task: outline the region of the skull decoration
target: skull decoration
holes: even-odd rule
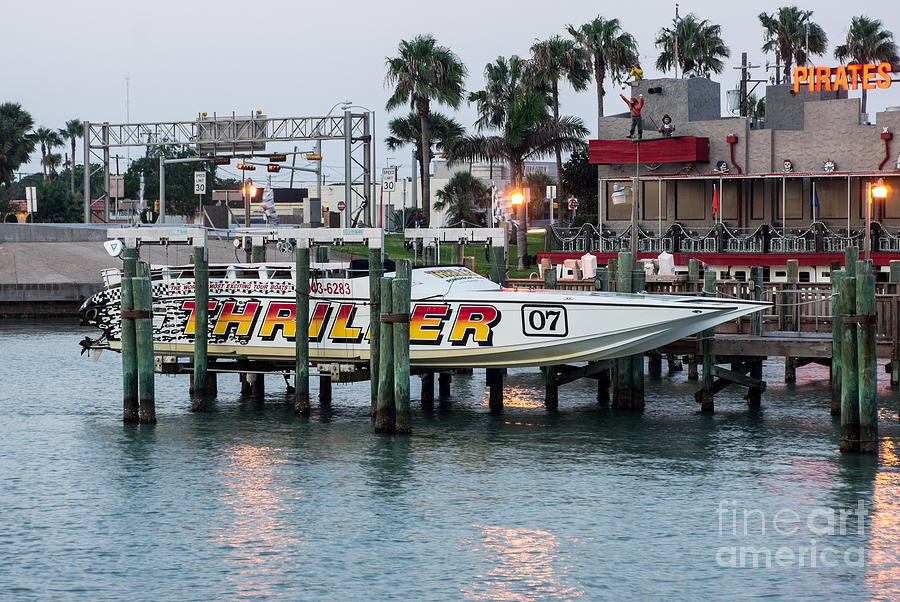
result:
[[[823,168],[824,172],[829,173],[831,173],[835,171],[835,163],[831,160],[829,159],[824,162]]]
[[[783,165],[783,169],[784,173],[792,173],[793,171],[793,166],[792,161],[788,160],[784,160]]]
[[[724,161],[717,161],[715,171],[722,174],[726,174],[729,173],[729,169],[728,164]]]

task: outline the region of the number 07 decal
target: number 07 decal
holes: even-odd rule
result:
[[[522,306],[522,318],[523,333],[525,336],[566,337],[568,332],[566,308],[561,305],[538,305],[526,304]]]

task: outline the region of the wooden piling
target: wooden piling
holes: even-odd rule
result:
[[[411,430],[410,399],[410,368],[409,345],[410,341],[409,326],[411,279],[407,278],[395,278],[392,283],[392,295],[393,313],[396,320],[394,324],[393,341],[394,352],[393,357],[394,376],[395,432],[399,434],[409,434]],[[403,272],[409,273],[409,268],[402,270],[398,264],[398,273]],[[408,264],[408,260],[399,260],[399,264]]]
[[[325,263],[329,262],[330,258],[330,246],[324,245],[319,245],[315,247],[316,257],[316,263]]]
[[[489,406],[491,413],[498,413],[502,412],[503,406],[503,368],[486,368],[486,384],[489,389]],[[497,283],[501,286],[505,286],[506,274],[506,268],[505,251],[502,246],[491,246],[491,280]]]
[[[556,371],[555,366],[543,366],[541,369],[544,377],[545,387],[545,408],[554,412],[558,407],[558,387],[555,383],[555,379]],[[557,272],[555,267],[551,265],[543,272],[545,289],[554,291],[557,287]]]
[[[139,423],[156,423],[155,404],[155,387],[152,306],[152,290],[148,263],[137,262],[136,275],[132,280],[134,307],[137,316],[135,320],[135,336],[137,353],[139,400]]]
[[[332,400],[332,379],[330,373],[319,373],[319,402],[320,406],[325,407],[329,406]]]
[[[383,270],[382,249],[369,249],[369,259],[368,263],[369,275],[369,344],[370,356],[369,360],[370,374],[370,413],[374,418],[377,409],[380,361],[381,305],[381,280],[383,276]]]
[[[842,368],[841,391],[841,434],[840,451],[845,452],[855,452],[859,451],[860,426],[859,421],[859,385],[856,326],[849,320],[855,314],[856,306],[856,277],[849,274],[839,281],[840,290],[838,300],[840,306],[841,322],[841,364]]]
[[[701,344],[702,376],[700,395],[701,412],[708,413],[714,413],[713,370],[713,357],[710,352],[711,346],[711,341],[715,334],[715,329],[711,328],[703,331],[702,335]],[[703,291],[703,296],[716,297],[716,274],[712,271],[704,272]]]
[[[194,247],[193,259],[194,271],[194,345],[192,391],[192,411],[202,411],[205,407],[205,400],[208,394],[207,370],[208,358],[208,322],[209,270],[207,258],[207,248],[203,247]]]
[[[450,246],[450,263],[453,265],[463,265],[463,249],[461,244],[457,243],[452,243]]]
[[[309,353],[309,301],[310,279],[310,251],[307,240],[298,240],[295,252],[295,391],[294,410],[296,414],[306,415],[310,413],[310,390]]]
[[[256,263],[262,263],[266,261],[266,248],[264,244],[253,244],[251,252],[251,262]]]
[[[830,273],[832,288],[832,338],[831,379],[831,402],[830,411],[831,415],[836,416],[841,414],[842,376],[841,328],[840,281],[847,276],[847,272],[843,270],[835,270]]]
[[[696,290],[696,284],[700,278],[700,264],[699,260],[695,258],[690,258],[688,264],[688,279],[689,283],[694,283],[690,290]]]
[[[761,301],[763,292],[763,271],[762,267],[756,266],[751,268],[750,277],[752,284],[752,289],[750,292],[750,299],[756,301]],[[763,320],[762,311],[754,312],[751,316],[751,334],[757,336],[762,336],[763,330]],[[755,408],[761,406],[761,400],[762,390],[750,387],[748,391],[747,399],[749,407]],[[751,361],[749,376],[753,379],[761,381],[763,377],[763,360],[760,359]]]
[[[857,344],[859,379],[859,434],[860,441],[859,452],[866,454],[878,454],[877,367],[876,330],[875,318],[876,312],[876,302],[875,281],[872,260],[858,261],[856,265],[856,311],[859,321],[857,328]]]
[[[634,410],[643,410],[645,406],[645,397],[644,388],[645,384],[644,363],[644,354],[640,353],[631,355],[631,395],[630,408]],[[641,293],[646,289],[645,282],[646,277],[643,269],[634,269],[632,272],[632,292],[637,293]]]
[[[891,324],[892,357],[890,363],[890,386],[895,387],[900,386],[900,314],[900,306],[895,297],[892,301]],[[900,260],[890,260],[890,282],[896,284],[900,284]],[[895,286],[891,293],[897,295],[900,291],[900,286]]]
[[[611,292],[617,284],[618,274],[618,259],[614,257],[609,259],[607,264],[610,283],[610,288],[606,289]]]
[[[380,356],[379,365],[379,378],[375,425],[375,431],[381,433],[393,432],[394,423],[394,380],[393,357],[393,322],[382,322],[381,327],[379,352]],[[392,278],[382,277],[380,287],[381,314],[378,319],[385,319],[392,311]]]
[[[618,409],[626,409],[631,407],[631,357],[627,356],[615,359],[615,368],[612,407]],[[619,252],[616,285],[616,292],[622,294],[632,292],[632,268],[633,262],[631,252]]]
[[[544,278],[545,289],[553,290],[557,288],[557,272],[555,267],[551,265],[548,269],[545,269],[543,274]]]
[[[799,283],[799,262],[795,259],[789,259],[786,266],[787,282],[786,288],[791,290],[786,290],[783,295],[782,300],[785,319],[784,329],[788,331],[793,331],[798,330],[799,321],[798,316],[799,308],[797,304],[799,297],[795,291]],[[784,368],[785,372],[784,383],[792,383],[796,382],[796,366],[797,362],[795,357],[784,357]]]
[[[844,255],[844,265],[849,277],[855,277],[855,267],[859,257],[859,248],[855,246],[849,246],[845,248]]]
[[[597,383],[598,381],[597,398],[598,403],[605,404],[609,403],[610,399],[610,368],[605,368],[598,372]],[[595,286],[596,290],[606,292],[610,291],[610,272],[608,268],[598,268],[595,278]]]
[[[451,387],[452,377],[449,372],[440,372],[438,377],[439,389],[439,396],[441,399],[445,399],[449,397],[451,392]]]
[[[120,290],[121,296],[121,333],[123,384],[123,421],[127,423],[139,423],[138,372],[138,365],[136,341],[134,312],[133,289],[133,279],[136,274],[136,263],[139,257],[139,251],[137,247],[126,247],[123,252],[124,264]]]
[[[421,385],[421,405],[423,410],[433,410],[435,397],[434,392],[435,381],[434,372],[428,371],[420,375]]]

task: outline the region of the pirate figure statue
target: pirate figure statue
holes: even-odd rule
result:
[[[635,129],[637,126],[638,134],[638,139],[642,139],[643,130],[641,113],[644,103],[643,94],[639,95],[639,100],[632,97],[629,99],[620,94],[620,97],[628,104],[631,117],[631,126],[628,138],[633,138]]]

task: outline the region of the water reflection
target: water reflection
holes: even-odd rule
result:
[[[290,512],[303,502],[302,492],[280,473],[280,469],[287,461],[285,450],[279,448],[236,445],[224,453],[225,466],[216,472],[221,481],[221,500],[224,506],[215,518],[218,524],[213,525],[213,542],[226,549],[225,562],[237,570],[226,572],[228,580],[233,583],[240,596],[272,596],[271,585],[280,581],[290,560],[302,552],[304,546],[301,532],[289,522]]]
[[[900,558],[897,551],[897,529],[900,522],[900,457],[898,457],[898,443],[895,439],[883,438],[879,449],[882,468],[874,474],[874,487],[869,522],[869,540],[866,552],[867,558],[866,585],[872,599],[898,599],[900,595]]]
[[[559,537],[549,531],[523,528],[505,528],[497,526],[474,525],[480,532],[479,541],[474,542],[472,550],[484,555],[485,562],[494,566],[488,573],[476,575],[475,580],[461,592],[468,598],[482,600],[528,600],[548,597],[568,599],[583,596],[585,591],[571,583],[568,574],[569,567],[562,563]]]

